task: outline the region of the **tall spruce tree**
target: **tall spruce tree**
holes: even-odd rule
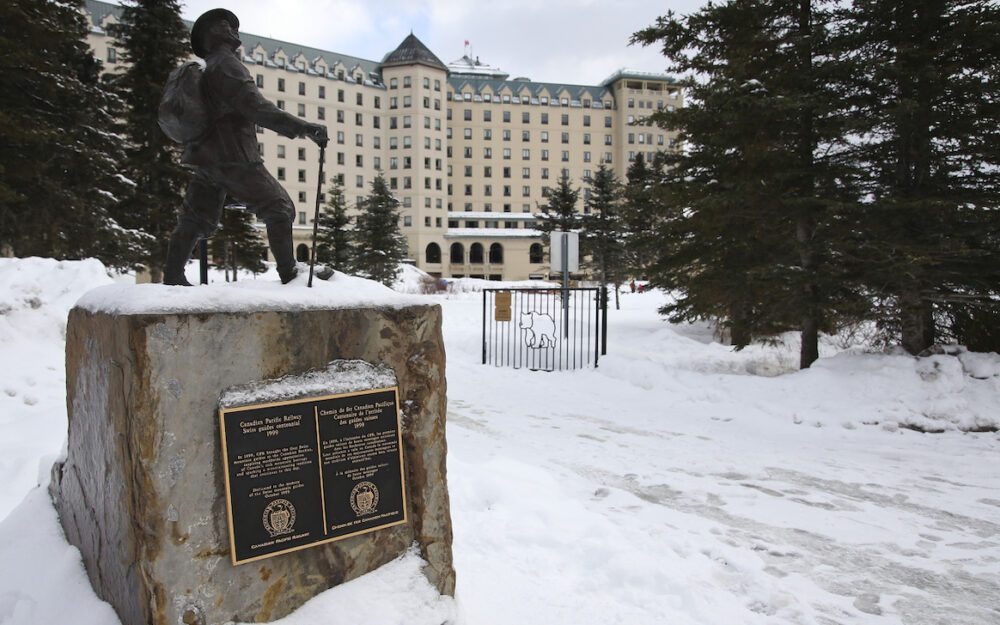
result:
[[[581,218],[577,211],[580,190],[572,188],[567,172],[563,172],[555,189],[550,190],[547,203],[540,206],[541,213],[536,221],[535,228],[543,233],[546,242],[551,251],[551,233],[577,231],[581,226]]]
[[[932,345],[941,333],[940,322],[952,318],[960,335],[974,329],[977,319],[996,320],[1000,266],[998,248],[1000,189],[1000,83],[996,68],[1000,65],[1000,8],[996,3],[959,0],[856,0],[846,12],[845,48],[852,51],[854,83],[850,105],[859,138],[855,157],[864,164],[866,200],[859,210],[860,236],[855,267],[875,300],[878,323],[913,354]]]
[[[352,268],[354,273],[390,286],[397,277],[400,265],[407,253],[407,243],[399,228],[399,200],[392,195],[383,176],[379,174],[371,183],[371,192],[360,201],[355,231],[355,254]]]
[[[108,28],[126,64],[126,70],[114,75],[111,82],[126,106],[121,113],[122,133],[127,139],[124,175],[135,183],[133,191],[119,206],[118,219],[128,227],[140,229],[150,235],[141,259],[149,267],[153,282],[160,282],[170,234],[176,224],[176,216],[189,175],[179,164],[180,148],[162,133],[157,122],[158,108],[164,86],[171,71],[190,54],[188,30],[181,19],[178,0],[127,0],[122,7],[121,22]]]
[[[82,12],[83,1],[10,0],[0,6],[0,135],[0,249],[18,256],[36,255],[64,259],[95,257],[111,267],[129,267],[143,239],[141,233],[124,228],[112,216],[114,206],[128,191],[127,182],[116,175],[122,158],[121,138],[112,133],[115,98],[100,84],[101,65],[86,45],[87,24]]]
[[[245,210],[227,208],[222,215],[219,228],[209,241],[209,251],[216,266],[225,269],[227,281],[231,269],[233,282],[237,280],[237,273],[240,268],[256,273],[263,273],[266,269],[265,260],[267,249],[259,230],[253,225],[254,219],[253,215]]]
[[[585,200],[585,212],[581,220],[583,228],[584,247],[601,285],[614,284],[616,299],[616,307],[618,307],[618,290],[625,277],[628,265],[625,244],[625,230],[620,208],[621,200],[621,183],[603,161],[594,176],[586,181],[589,186],[589,195]]]
[[[663,213],[661,202],[663,187],[659,184],[662,173],[662,153],[657,153],[652,164],[647,164],[643,153],[639,152],[627,170],[625,183],[622,189],[621,213],[625,232],[626,247],[629,269],[634,277],[645,277],[649,265],[656,254],[660,244],[656,236],[658,219]]]
[[[826,3],[807,0],[733,0],[680,19],[669,15],[633,37],[635,42],[661,44],[675,71],[685,72],[689,106],[674,112],[660,111],[650,121],[679,131],[688,149],[665,156],[670,169],[658,233],[663,249],[654,266],[654,283],[681,291],[681,299],[664,311],[679,319],[716,318],[731,329],[735,346],[797,327],[802,333],[800,365],[807,368],[818,356],[818,332],[832,328],[850,312],[851,293],[837,257],[843,238],[838,228],[850,190],[838,96],[832,86],[843,71],[832,54],[828,25],[832,17]]]
[[[755,337],[769,336],[791,328],[786,302],[790,294],[780,268],[794,265],[794,240],[786,234],[791,229],[780,205],[780,192],[773,180],[780,163],[780,131],[773,93],[763,84],[778,51],[768,26],[773,14],[760,0],[738,0],[719,5],[710,5],[693,15],[677,18],[670,12],[653,26],[635,34],[632,40],[647,44],[659,42],[674,71],[685,72],[686,106],[673,112],[659,111],[650,120],[678,133],[686,150],[667,154],[664,182],[670,189],[658,232],[662,246],[650,269],[651,284],[678,292],[677,301],[660,309],[674,320],[710,319],[729,329],[735,347],[746,347]]]
[[[350,223],[342,184],[336,178],[329,188],[326,204],[319,217],[317,236],[317,261],[326,264],[332,269],[343,272],[348,270],[351,260],[354,255],[352,241],[352,232],[349,228]]]

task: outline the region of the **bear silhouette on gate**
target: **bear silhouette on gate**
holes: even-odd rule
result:
[[[542,348],[555,347],[556,343],[555,322],[553,318],[547,314],[532,311],[528,313],[520,313],[519,328],[525,331],[525,344],[531,348]]]

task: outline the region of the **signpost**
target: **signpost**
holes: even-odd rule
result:
[[[569,330],[569,298],[565,296],[568,292],[570,272],[579,272],[579,234],[575,232],[563,232],[553,231],[550,236],[551,260],[551,270],[561,272],[562,276],[563,301],[564,337]]]

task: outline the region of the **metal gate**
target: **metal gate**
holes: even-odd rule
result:
[[[549,289],[483,289],[483,333],[482,364],[547,371],[571,370],[591,366],[596,367],[601,351],[601,319],[600,292],[597,288],[553,288]]]

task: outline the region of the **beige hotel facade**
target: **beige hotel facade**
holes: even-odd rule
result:
[[[676,149],[674,136],[661,129],[635,124],[658,109],[682,106],[680,86],[668,75],[619,70],[597,86],[535,82],[505,73],[466,56],[446,65],[412,34],[378,62],[241,32],[241,57],[264,96],[288,112],[327,126],[331,140],[326,150],[325,179],[340,178],[350,208],[370,191],[370,183],[380,171],[401,203],[401,230],[408,242],[408,257],[415,265],[434,276],[519,280],[549,276],[544,240],[533,226],[549,191],[566,171],[573,186],[581,189],[578,211],[583,211],[588,188],[586,181],[604,161],[621,180],[636,154],[643,153],[648,161],[656,151]],[[298,259],[308,260],[318,179],[319,148],[307,139],[290,140],[270,130],[257,129],[264,165],[282,182],[296,206],[297,216],[293,232]],[[87,0],[84,4],[90,24],[89,44],[108,72],[122,68],[106,27],[117,20],[121,8],[109,3]]]

